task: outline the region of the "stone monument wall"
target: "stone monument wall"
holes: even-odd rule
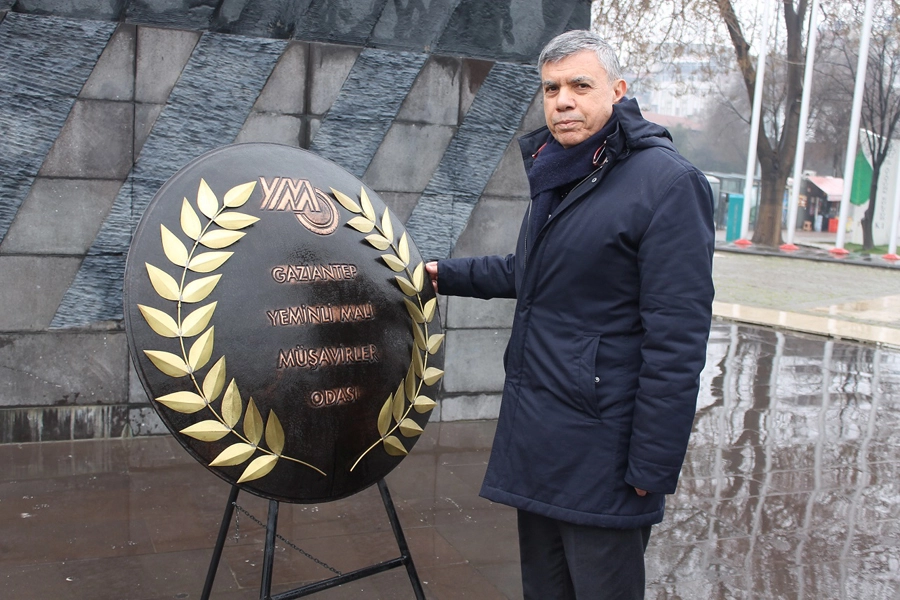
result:
[[[543,124],[535,61],[542,44],[561,31],[588,25],[589,2],[583,0],[482,2],[478,0],[367,0],[151,2],[144,0],[0,0],[0,443],[130,436],[165,432],[131,369],[123,326],[122,283],[124,265],[133,230],[157,188],[193,157],[228,143],[268,141],[306,148],[334,161],[374,188],[411,232],[425,258],[510,252],[529,196],[515,138]],[[441,306],[447,334],[443,388],[433,418],[448,420],[492,418],[497,414],[503,372],[501,359],[510,330],[512,302],[449,298]]]

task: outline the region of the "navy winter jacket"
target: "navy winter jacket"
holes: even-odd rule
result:
[[[506,374],[498,426],[481,495],[490,500],[568,522],[614,528],[642,527],[662,521],[665,494],[674,493],[695,414],[699,375],[704,365],[714,291],[711,276],[714,235],[712,194],[705,176],[676,152],[666,130],[643,119],[633,98],[613,106],[620,126],[607,140],[608,163],[575,186],[540,231],[530,231],[526,213],[514,255],[440,260],[437,270],[440,293],[483,298],[512,297],[517,299],[512,331],[505,357]],[[551,137],[546,127],[520,138],[526,169],[531,169],[532,155]],[[651,492],[641,498],[634,487]]]

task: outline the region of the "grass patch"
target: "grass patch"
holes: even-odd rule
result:
[[[851,252],[865,254],[883,255],[888,253],[888,245],[878,245],[869,250],[863,250],[862,244],[845,243],[845,249]]]

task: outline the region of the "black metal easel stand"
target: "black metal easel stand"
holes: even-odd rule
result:
[[[395,568],[405,566],[417,600],[425,600],[424,592],[418,576],[392,500],[385,482],[382,478],[377,484],[380,493],[400,551],[399,557],[304,586],[273,596],[271,591],[277,520],[279,501],[270,500],[269,507],[261,582],[260,600],[287,600],[303,597]],[[239,490],[238,486],[233,486],[227,503],[200,600],[209,600],[212,588],[225,543]]]

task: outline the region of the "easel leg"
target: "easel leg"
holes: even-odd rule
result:
[[[383,479],[378,481],[378,488],[380,493],[399,548],[401,553],[401,559],[406,567],[411,584],[417,600],[425,600],[424,591],[417,573],[394,506],[386,483]]]
[[[209,600],[212,588],[229,528],[239,490],[238,486],[232,486],[227,505],[222,520],[217,540],[214,549],[202,594],[200,600]]]
[[[262,567],[262,576],[260,596],[260,600],[268,600],[271,596],[271,588],[273,572],[276,532],[279,503],[274,500],[270,500],[268,518],[266,529],[266,535],[264,555],[264,559]]]

